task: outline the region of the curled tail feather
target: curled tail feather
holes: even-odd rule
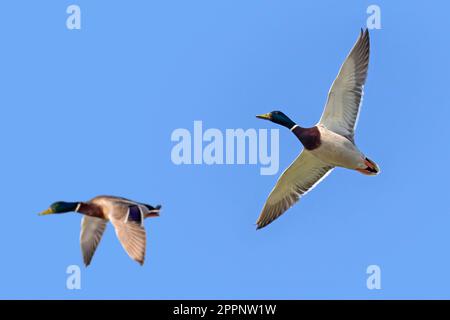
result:
[[[156,207],[153,207],[149,205],[145,205],[149,211],[145,214],[145,218],[152,217],[157,217],[159,216],[160,208],[161,210],[161,205],[157,205]]]

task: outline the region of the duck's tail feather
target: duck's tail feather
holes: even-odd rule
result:
[[[160,212],[161,206],[162,205],[158,205],[155,207],[149,205],[145,205],[149,211],[145,214],[145,218],[152,217],[158,217]]]
[[[380,169],[376,163],[370,159],[366,157],[364,162],[367,167],[364,169],[356,169],[361,173],[367,175],[377,175],[380,173]]]

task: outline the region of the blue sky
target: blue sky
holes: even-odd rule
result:
[[[0,283],[0,298],[149,298],[273,298],[299,299],[304,298],[450,298],[450,215],[448,209],[448,139],[450,52],[448,37],[448,4],[402,1],[380,1],[382,30],[371,31],[371,57],[363,107],[355,137],[360,149],[379,164],[383,172],[376,178],[337,168],[327,179],[272,225],[256,233],[254,223],[278,176],[261,176],[257,165],[174,165],[171,160],[171,133],[178,128],[192,129],[194,120],[202,120],[205,128],[276,128],[275,124],[256,119],[254,115],[280,109],[302,125],[311,126],[319,119],[330,85],[367,18],[366,9],[373,1],[310,1],[191,1],[11,1],[3,4],[0,16],[1,51],[0,108],[2,217]],[[80,216],[76,214],[40,217],[36,214],[55,200],[86,200],[100,194],[112,194],[163,206],[161,218],[146,221],[148,240],[146,264],[142,268],[127,257],[109,226],[89,268],[81,267],[82,290],[66,290],[66,266],[83,263],[78,243]],[[296,157],[302,146],[289,131],[280,127],[280,172]],[[81,7],[82,30],[66,29],[66,7],[74,2]],[[380,265],[382,290],[366,289],[366,267],[373,264]]]

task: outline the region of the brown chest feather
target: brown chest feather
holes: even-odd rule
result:
[[[79,207],[78,212],[88,216],[100,218],[105,219],[105,216],[103,211],[101,207],[93,204],[88,203],[84,203],[82,202]]]
[[[319,129],[317,127],[307,128],[302,128],[298,126],[294,128],[293,132],[301,142],[305,148],[305,149],[309,150],[313,150],[319,147],[321,143],[321,137]]]

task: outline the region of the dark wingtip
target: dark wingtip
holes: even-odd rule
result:
[[[369,34],[369,30],[366,26],[366,28],[360,28],[360,36],[368,36]]]
[[[267,225],[264,225],[260,223],[256,223],[256,230],[259,230],[265,227]]]
[[[369,38],[369,29],[367,28],[363,29],[362,27],[361,30],[361,37]]]

